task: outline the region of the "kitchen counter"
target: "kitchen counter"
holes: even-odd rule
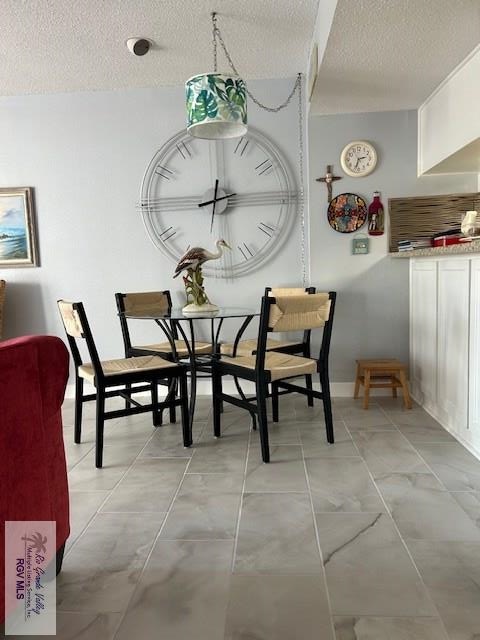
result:
[[[480,240],[476,240],[471,242],[452,245],[441,247],[422,248],[401,252],[393,252],[389,253],[389,256],[395,258],[406,258],[429,257],[448,255],[455,255],[480,253]]]

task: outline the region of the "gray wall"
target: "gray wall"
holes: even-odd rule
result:
[[[0,138],[3,142],[0,157],[0,186],[35,186],[41,267],[33,269],[0,269],[0,278],[7,279],[6,337],[30,333],[64,334],[55,304],[58,298],[84,300],[101,356],[118,357],[122,351],[121,335],[113,295],[115,291],[171,289],[177,304],[185,303],[181,278],[172,279],[174,265],[154,247],[147,235],[136,205],[145,168],[157,149],[171,136],[185,126],[183,87],[172,88],[27,96],[0,99]],[[292,285],[301,282],[300,227],[296,223],[287,243],[272,261],[255,273],[237,280],[207,280],[207,290],[213,301],[226,305],[258,305],[265,285],[278,283]],[[288,157],[293,171],[298,171],[297,103],[294,99],[287,109],[277,114],[269,114],[249,104],[249,122],[270,137]],[[294,79],[252,83],[252,88],[264,102],[275,104],[282,102],[291,89]],[[159,329],[152,323],[141,325],[142,341],[159,339]]]
[[[326,164],[334,164],[335,175],[342,175],[343,179],[334,183],[333,195],[345,192],[356,192],[370,202],[374,190],[381,190],[381,198],[386,209],[389,197],[408,196],[473,191],[477,189],[477,176],[472,174],[417,177],[417,111],[400,111],[326,116],[311,116],[309,120],[310,238],[311,281],[319,288],[338,291],[338,303],[332,344],[331,379],[336,382],[348,382],[354,378],[354,360],[359,357],[396,357],[408,362],[408,325],[409,321],[408,276],[408,260],[391,259],[388,255],[388,228],[385,236],[370,238],[370,255],[351,256],[351,242],[353,234],[340,234],[330,227],[327,220],[326,187],[314,179],[324,175]],[[343,174],[339,160],[341,151],[348,142],[357,139],[369,140],[375,145],[379,155],[378,167],[371,175],[364,178],[351,178]]]

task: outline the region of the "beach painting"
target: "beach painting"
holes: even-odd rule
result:
[[[21,187],[19,188],[0,188],[0,268],[30,266],[38,266],[33,202],[33,189],[29,187]]]

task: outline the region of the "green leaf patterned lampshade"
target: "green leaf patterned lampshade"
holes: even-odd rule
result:
[[[187,80],[186,85],[187,130],[192,136],[207,139],[222,139],[240,137],[247,133],[247,108],[245,83],[240,77],[219,73],[197,75]]]

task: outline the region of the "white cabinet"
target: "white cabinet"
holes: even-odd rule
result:
[[[411,384],[413,397],[446,428],[473,452],[480,457],[480,257],[465,258],[452,257],[416,258],[411,260],[410,279],[410,311],[411,323],[410,332]]]
[[[472,443],[477,443],[480,449],[480,258],[476,258],[471,260],[470,333],[469,356],[469,409],[468,440]]]
[[[447,259],[438,263],[438,300],[437,343],[438,347],[437,372],[437,405],[440,422],[456,433],[462,434],[467,428],[468,420],[469,320],[470,259]]]
[[[433,260],[413,260],[411,272],[411,325],[410,329],[411,351],[411,383],[413,396],[430,411],[435,406],[436,400],[437,346],[436,322],[437,312],[437,262]]]

